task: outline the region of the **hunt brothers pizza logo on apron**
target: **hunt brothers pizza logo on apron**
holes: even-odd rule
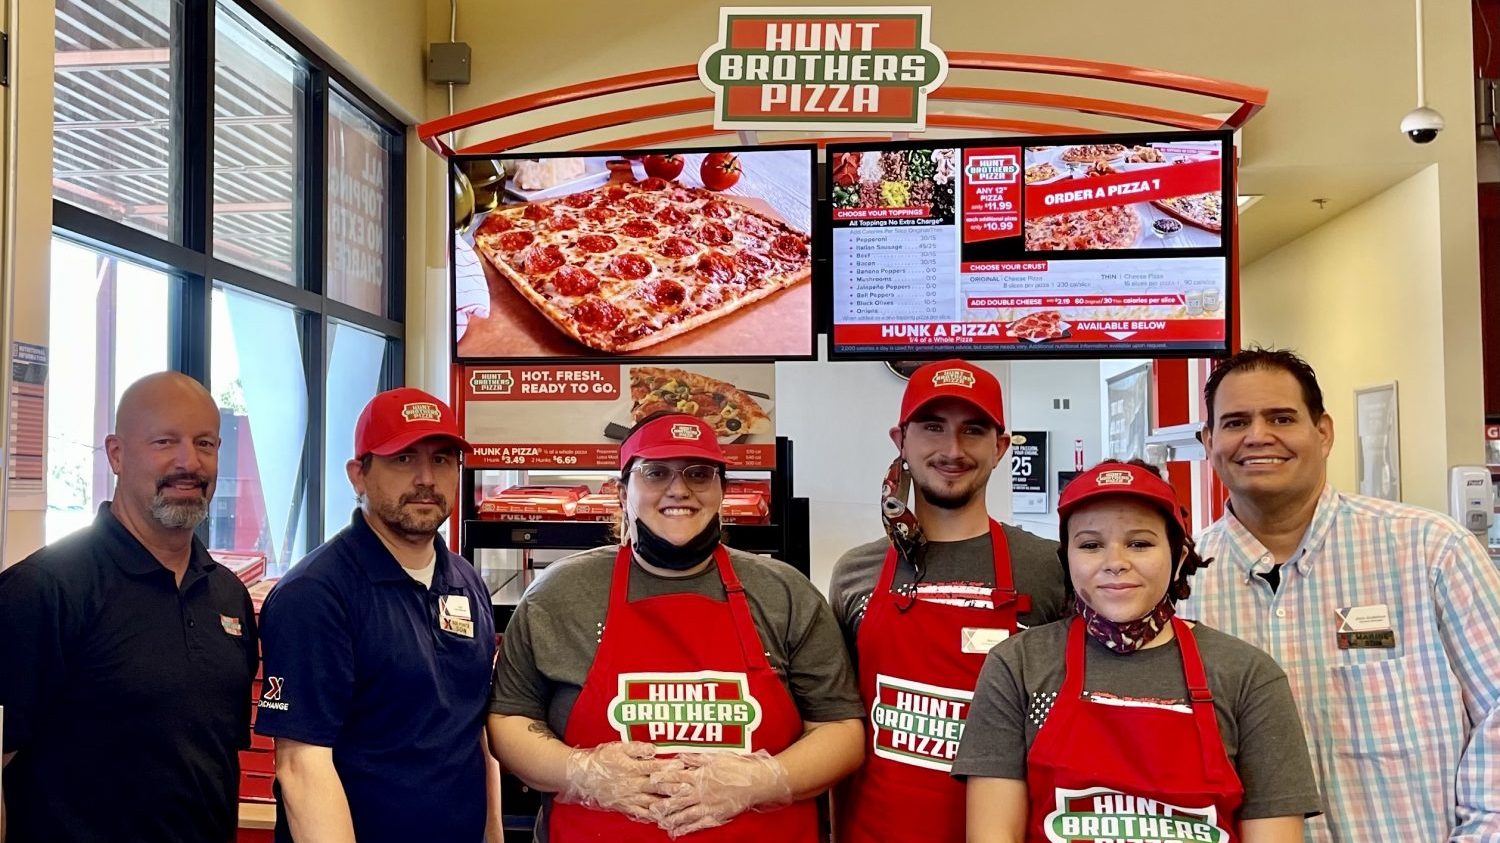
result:
[[[1052,843],[1073,843],[1077,841],[1109,841],[1113,843],[1228,843],[1230,834],[1218,824],[1216,808],[1191,809],[1121,793],[1108,788],[1091,788],[1083,791],[1057,788],[1056,808],[1046,819],[1043,830]]]
[[[621,673],[618,678],[618,692],[608,706],[609,723],[618,730],[622,741],[650,742],[662,748],[692,751],[718,750],[751,751],[753,731],[761,722],[761,705],[748,692],[748,679],[745,673],[701,671],[689,673]]]
[[[877,674],[871,715],[873,752],[879,757],[898,762],[946,772],[950,770],[960,742],[973,695],[972,691],[948,688]]]

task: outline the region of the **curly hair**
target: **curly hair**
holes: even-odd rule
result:
[[[1213,558],[1205,559],[1198,554],[1193,537],[1185,532],[1175,518],[1168,517],[1163,513],[1169,550],[1176,570],[1176,575],[1168,586],[1167,595],[1174,604],[1189,597],[1191,593],[1191,585],[1189,579],[1196,571],[1206,567],[1213,562]],[[1074,593],[1068,566],[1068,517],[1062,517],[1059,524],[1059,542],[1057,554],[1063,569],[1063,580],[1066,599],[1071,602]],[[1140,459],[1127,460],[1104,459],[1098,465],[1128,465],[1146,469],[1159,475],[1160,471],[1157,467]]]

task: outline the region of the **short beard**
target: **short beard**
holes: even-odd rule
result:
[[[168,500],[164,495],[159,493],[153,497],[150,510],[153,518],[164,528],[178,530],[183,529],[192,530],[206,519],[209,508],[208,498],[191,502],[180,502]]]
[[[923,501],[937,508],[948,510],[959,510],[969,505],[977,495],[983,494],[990,476],[978,471],[969,486],[952,492],[941,491],[925,479],[917,477],[917,472],[912,471],[913,482]]]
[[[450,515],[452,509],[447,499],[440,495],[435,493],[428,495],[405,494],[395,501],[375,502],[366,497],[365,502],[375,516],[391,530],[409,539],[432,539]],[[406,510],[405,504],[420,499],[437,503],[440,513],[431,517],[423,517]]]
[[[969,505],[975,497],[984,487],[984,483],[979,483],[953,494],[947,494],[938,492],[924,484],[917,484],[923,501],[935,507],[948,510],[959,510]]]

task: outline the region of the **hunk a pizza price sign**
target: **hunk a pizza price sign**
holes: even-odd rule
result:
[[[700,80],[715,93],[715,129],[840,130],[853,126],[884,131],[924,131],[927,95],[943,83],[948,69],[945,52],[930,42],[930,7],[803,7],[724,7],[720,9],[719,41],[701,55],[698,67]]]
[[[617,693],[608,706],[608,721],[618,731],[621,740],[654,743],[658,748],[673,751],[701,751],[722,750],[751,752],[753,733],[761,722],[762,712],[758,701],[750,694],[747,674],[711,671],[619,674]]]

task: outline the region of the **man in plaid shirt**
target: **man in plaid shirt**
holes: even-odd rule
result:
[[[1219,364],[1205,387],[1209,423],[1202,438],[1212,466],[1230,492],[1230,511],[1199,538],[1199,553],[1218,562],[1197,575],[1193,595],[1178,611],[1263,648],[1285,669],[1300,708],[1326,812],[1306,823],[1307,840],[1352,843],[1500,842],[1500,570],[1474,536],[1440,513],[1336,491],[1326,481],[1326,464],[1335,433],[1312,368],[1290,351],[1249,349]]]

